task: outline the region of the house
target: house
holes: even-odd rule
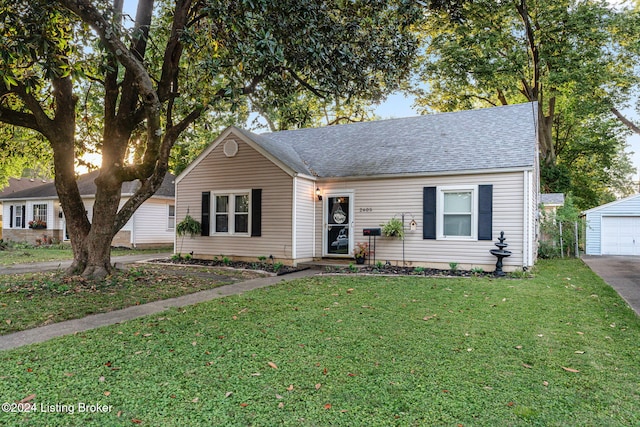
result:
[[[35,187],[51,181],[41,179],[29,178],[22,177],[20,178],[10,178],[7,185],[0,192],[0,199],[1,199],[16,192]],[[2,211],[0,208],[0,238],[3,238],[2,231]],[[0,207],[2,204],[0,202]]]
[[[355,244],[376,239],[375,259],[394,264],[448,269],[451,261],[466,269],[475,267],[493,271],[497,259],[489,253],[503,230],[512,255],[503,262],[505,271],[532,266],[536,258],[539,180],[537,141],[537,103],[528,103],[485,109],[270,133],[258,135],[235,127],[226,128],[176,179],[176,212],[178,223],[188,214],[201,222],[203,235],[184,239],[180,250],[204,258],[222,255],[247,260],[272,256],[278,262],[293,264],[326,258],[352,259]],[[405,240],[365,235],[373,227],[373,233],[392,218],[404,220]]]
[[[544,193],[540,195],[540,203],[542,206],[542,210],[546,215],[555,214],[558,208],[564,206],[565,196],[563,193]]]
[[[640,255],[640,193],[632,196],[590,209],[582,213],[586,216],[586,255]]]
[[[55,184],[52,182],[27,189],[3,195],[0,201],[3,206],[3,236],[5,240],[22,241],[33,243],[44,240],[45,236],[53,241],[67,241],[64,215],[55,188]],[[156,194],[142,204],[127,223],[116,235],[113,240],[113,246],[142,247],[166,246],[173,244],[175,225],[175,196],[174,175],[168,174]],[[92,218],[96,187],[94,181],[98,174],[98,170],[78,177],[78,187],[90,220]],[[123,182],[121,206],[133,194],[140,184],[139,181]]]

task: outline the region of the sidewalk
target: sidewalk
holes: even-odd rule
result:
[[[0,267],[0,274],[23,274],[36,272],[63,270],[72,264],[72,260],[60,260],[58,261],[53,261],[33,263],[19,264]],[[111,257],[111,263],[120,269],[123,265],[145,260],[159,258],[167,258],[171,257],[172,253],[146,253],[148,254],[125,255]]]
[[[272,276],[253,279],[178,297],[144,304],[106,313],[91,315],[84,318],[65,321],[45,326],[0,336],[0,351],[12,349],[26,345],[43,342],[53,338],[119,323],[140,317],[161,312],[172,307],[181,307],[207,301],[213,299],[239,294],[256,289],[269,286],[281,282],[315,275],[318,270],[308,269],[280,276]],[[116,260],[123,257],[114,257],[113,261],[126,263],[135,262],[130,260]],[[140,259],[142,260],[151,258],[148,254]],[[57,261],[54,270],[61,263]],[[29,271],[35,270],[33,265]],[[162,254],[157,254],[159,258]]]

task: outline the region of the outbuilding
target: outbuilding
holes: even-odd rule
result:
[[[476,110],[258,134],[234,127],[227,128],[176,178],[176,219],[179,224],[187,214],[201,222],[203,235],[179,240],[175,249],[203,258],[224,257],[251,260],[267,257],[286,264],[294,264],[327,258],[353,259],[355,249],[373,238],[369,233],[393,219],[404,222],[405,238],[377,237],[375,256],[377,261],[447,269],[454,262],[462,269],[480,268],[492,272],[497,259],[490,252],[503,230],[512,255],[503,262],[505,271],[531,267],[536,259],[539,182],[537,139],[537,103],[528,103]]]
[[[583,212],[586,217],[586,255],[640,255],[640,193],[632,196],[603,205]]]

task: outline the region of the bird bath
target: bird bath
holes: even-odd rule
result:
[[[504,236],[504,231],[500,231],[499,243],[494,244],[499,248],[490,250],[491,254],[497,257],[496,268],[494,272],[495,276],[501,277],[506,276],[502,269],[503,263],[503,258],[509,257],[512,253],[511,251],[503,249],[509,245],[503,242],[507,239]]]

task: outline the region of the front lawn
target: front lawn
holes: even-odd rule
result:
[[[32,328],[71,319],[81,318],[91,314],[107,312],[146,303],[180,296],[264,275],[256,272],[211,268],[198,268],[147,264],[117,271],[107,278],[98,282],[89,281],[79,276],[65,277],[62,272],[0,275],[0,335]]]
[[[0,425],[272,426],[277,425],[338,426],[479,426],[529,425],[550,426],[627,426],[640,424],[640,340],[640,320],[615,293],[578,260],[540,261],[533,279],[450,278],[345,276],[314,277],[280,284],[234,297],[229,297],[19,349],[0,353],[0,394],[5,402],[25,401],[33,411],[28,413],[0,412]],[[107,412],[86,412],[86,405],[98,405]]]

